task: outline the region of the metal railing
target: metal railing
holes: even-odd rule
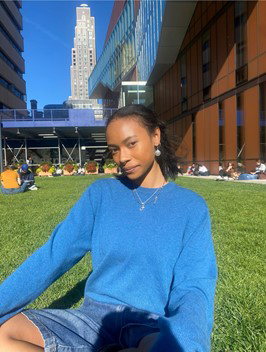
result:
[[[25,109],[4,109],[0,110],[0,121],[33,121],[31,122],[38,121],[69,121],[70,118],[81,113],[88,113],[87,116],[96,120],[102,120],[106,119],[112,115],[117,109],[115,108],[103,108],[101,109],[42,109],[44,110],[36,109],[27,110]]]

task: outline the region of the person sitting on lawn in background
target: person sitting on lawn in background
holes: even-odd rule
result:
[[[193,173],[193,168],[194,164],[188,166],[186,174],[188,175],[192,175]]]
[[[20,168],[18,169],[18,173],[21,181],[21,185],[26,184],[28,189],[31,190],[36,190],[38,189],[36,185],[35,186],[35,181],[33,172],[29,168],[27,164],[22,164]]]
[[[78,175],[85,175],[85,168],[81,165],[83,164],[79,164],[79,166],[77,172]]]
[[[226,176],[226,172],[225,171],[222,163],[219,163],[219,176],[222,177]]]
[[[234,163],[230,162],[228,162],[225,172],[226,176],[229,178],[234,178],[235,170]]]
[[[175,179],[177,174],[177,160],[174,147],[168,137],[165,124],[154,112],[142,105],[129,105],[118,110],[107,120],[106,141],[114,161],[124,171],[122,176],[101,179],[91,184],[71,210],[65,220],[56,227],[48,241],[32,255],[0,285],[0,352],[84,351],[89,352],[175,352],[210,351],[210,339],[213,321],[214,299],[217,271],[208,207],[203,198],[192,191],[181,187],[169,179]],[[90,251],[93,271],[87,278],[82,306],[76,309],[23,309],[55,281],[84,257]]]
[[[261,160],[257,160],[256,164],[256,168],[255,171],[251,172],[250,173],[250,174],[255,175],[260,175],[261,173],[265,173],[266,169],[266,166]]]
[[[218,174],[218,178],[217,176],[216,181],[222,180],[226,180],[223,178],[226,176],[226,172],[225,171],[222,163],[219,163]]]
[[[198,176],[198,168],[199,168],[198,164],[194,163],[193,162],[191,166],[188,166],[187,173],[187,175],[191,175]]]
[[[60,166],[58,164],[55,168],[55,172],[54,170],[53,176],[57,177],[58,176],[62,176],[63,171],[62,170]]]
[[[198,175],[201,176],[209,176],[210,174],[206,166],[201,164],[199,164]]]
[[[21,193],[27,190],[27,184],[21,184],[20,176],[19,176],[18,172],[14,170],[12,166],[6,166],[1,174],[0,178],[2,186],[2,193],[5,194],[14,194]]]
[[[177,164],[177,175],[180,174],[183,176],[183,170],[180,164]]]
[[[196,163],[192,165],[194,166],[192,168],[193,172],[194,177],[195,176],[199,176],[199,165],[200,164]]]
[[[230,161],[227,165],[226,169],[225,170],[220,162],[219,167],[219,175],[216,180],[228,180],[233,179],[235,180],[239,178],[240,172],[236,170],[235,171],[234,164],[231,162]]]

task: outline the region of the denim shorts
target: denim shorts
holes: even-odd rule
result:
[[[44,352],[114,352],[124,348],[137,347],[140,341],[143,337],[152,333],[159,332],[158,323],[159,315],[124,305],[119,305],[102,303],[86,298],[82,306],[77,309],[55,309],[27,310],[22,313],[39,329],[45,342]]]

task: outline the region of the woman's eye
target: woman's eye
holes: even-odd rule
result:
[[[110,150],[112,154],[113,154],[117,153],[117,149],[112,149]]]
[[[130,142],[129,145],[129,147],[131,147],[135,146],[137,142],[135,140],[134,142]]]

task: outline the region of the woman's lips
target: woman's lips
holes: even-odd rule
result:
[[[123,169],[126,174],[131,174],[135,172],[138,167],[139,166],[133,166],[135,167],[125,168]]]

